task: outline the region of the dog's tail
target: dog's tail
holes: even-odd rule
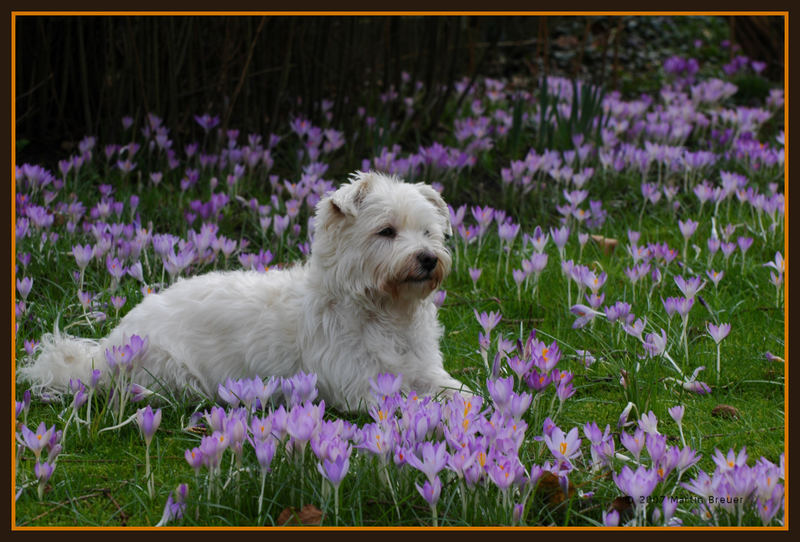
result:
[[[16,372],[17,380],[29,383],[33,392],[38,395],[49,392],[57,395],[67,390],[69,386],[70,379],[81,379],[84,383],[88,383],[93,369],[94,359],[99,349],[99,344],[95,340],[80,338],[60,333],[57,322],[54,332],[43,335],[32,356],[23,360]]]

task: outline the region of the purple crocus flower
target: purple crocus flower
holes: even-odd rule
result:
[[[570,231],[569,227],[565,226],[557,229],[550,228],[550,235],[554,243],[560,252],[562,252],[567,242],[569,237]]]
[[[301,371],[289,379],[281,378],[281,388],[286,399],[290,406],[298,405],[316,399],[318,392],[316,385],[317,379],[317,375],[313,373],[306,374]]]
[[[171,521],[182,518],[186,509],[186,497],[188,493],[188,486],[185,484],[180,484],[174,492],[170,492],[160,521],[155,526],[164,526]]]
[[[674,281],[685,297],[693,299],[698,292],[705,286],[706,282],[702,281],[700,277],[692,277],[688,280],[679,275],[675,275]]]
[[[469,268],[469,275],[473,282],[473,285],[476,287],[478,279],[480,278],[482,271],[482,269],[478,268]]]
[[[125,274],[127,270],[117,258],[113,258],[109,255],[106,259],[106,266],[109,273],[118,282]]]
[[[574,304],[569,311],[579,317],[573,322],[572,329],[579,329],[584,327],[598,315],[602,315],[604,314],[586,305],[580,304]]]
[[[620,433],[620,443],[633,454],[637,461],[646,442],[645,437],[645,433],[641,428],[637,428],[632,436],[624,431]]]
[[[204,465],[204,457],[202,451],[197,447],[194,448],[185,450],[185,458],[187,462],[195,471],[195,475],[199,475],[200,468]]]
[[[612,477],[615,483],[620,490],[627,495],[633,498],[634,502],[637,507],[643,502],[645,498],[651,495],[659,481],[656,469],[648,469],[641,465],[634,472],[629,466],[625,465],[619,474],[612,472]]]
[[[212,117],[210,114],[206,113],[201,116],[197,115],[194,116],[195,120],[201,127],[207,134],[209,131],[220,123],[220,118],[217,116]]]
[[[370,387],[373,394],[378,400],[384,401],[389,397],[393,396],[400,391],[402,383],[402,375],[397,375],[389,373],[379,373],[375,379],[369,379]]]
[[[651,333],[647,334],[643,343],[645,349],[650,357],[657,357],[663,354],[666,351],[667,337],[665,330],[661,329],[661,334]]]
[[[437,475],[431,480],[426,480],[421,488],[416,482],[415,485],[421,495],[432,508],[434,508],[438,502],[441,494],[441,481]]]
[[[33,279],[29,277],[25,277],[21,280],[16,278],[16,284],[18,292],[20,296],[23,300],[27,300],[27,298],[31,290],[33,283]]]
[[[719,469],[723,472],[733,471],[735,468],[745,466],[748,457],[746,451],[746,447],[742,447],[738,454],[731,448],[725,456],[719,449],[715,448],[715,453],[712,458]]]
[[[262,471],[263,472],[268,472],[276,450],[277,444],[274,438],[265,438],[263,439],[258,438],[249,440],[255,451],[257,460]]]
[[[642,333],[646,324],[647,319],[644,316],[642,319],[638,319],[631,325],[627,323],[622,324],[623,330],[630,335],[642,340]]]
[[[81,245],[77,245],[72,247],[72,252],[78,266],[82,271],[87,267],[93,256],[93,250],[92,246],[87,244],[83,246]]]
[[[349,444],[342,452],[338,452],[332,460],[325,458],[321,463],[317,463],[317,469],[323,477],[330,481],[334,487],[338,487],[349,470],[349,461],[351,450]]]
[[[567,434],[556,425],[549,434],[544,434],[544,440],[549,449],[556,459],[568,462],[575,457],[580,454],[580,449],[581,439],[579,438],[579,431],[577,427],[572,428]]]
[[[40,485],[45,484],[51,477],[55,467],[54,465],[48,462],[41,462],[41,463],[37,461],[34,466],[34,473],[39,481]]]
[[[749,249],[752,245],[754,241],[752,237],[747,237],[741,236],[737,238],[737,243],[741,251],[743,256]]]
[[[488,314],[485,312],[478,313],[478,311],[474,309],[474,314],[476,318],[486,334],[488,334],[498,325],[502,318],[502,314],[498,312],[490,311]]]
[[[618,510],[612,509],[610,511],[604,512],[602,514],[603,525],[607,527],[615,527],[619,525],[620,518]]]
[[[35,432],[33,432],[24,425],[21,426],[21,432],[22,438],[21,443],[23,444],[34,453],[37,463],[38,461],[42,450],[49,445],[51,439],[55,432],[55,427],[54,425],[48,429],[43,421],[42,421]]]
[[[487,379],[487,388],[497,410],[502,412],[506,411],[510,403],[514,388],[514,380],[512,376],[504,379]]]
[[[684,417],[685,407],[682,405],[676,405],[676,406],[669,408],[668,411],[669,414],[678,425],[682,424],[683,415]]]
[[[696,230],[698,226],[698,222],[691,220],[693,219],[688,219],[684,222],[679,220],[678,222],[681,233],[686,240],[692,237]]]
[[[146,444],[149,447],[153,437],[160,424],[162,416],[161,409],[158,409],[154,412],[149,404],[146,407],[137,411],[136,420]]]
[[[707,330],[709,334],[715,342],[718,345],[729,333],[731,329],[731,325],[729,323],[725,323],[717,325],[708,322],[707,326]]]
[[[420,446],[419,454],[420,452],[421,458],[414,454],[409,454],[406,459],[407,463],[425,474],[431,483],[438,478],[438,474],[447,464],[449,456],[445,442],[434,443],[427,441]]]
[[[718,287],[719,282],[720,282],[724,275],[724,271],[717,271],[709,269],[705,272],[715,287]]]

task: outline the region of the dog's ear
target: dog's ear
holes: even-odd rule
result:
[[[330,200],[333,211],[345,216],[355,217],[365,198],[371,187],[372,176],[370,173],[356,172],[352,177],[348,184],[343,185],[330,196]]]
[[[452,229],[449,211],[446,204],[438,191],[437,191],[429,185],[422,183],[416,183],[415,186],[419,192],[435,206],[437,211],[443,219],[445,224],[444,232],[446,236],[452,236]]]
[[[356,172],[351,178],[349,183],[345,184],[319,202],[317,209],[318,218],[325,228],[337,221],[348,217],[355,218],[371,186],[371,175],[360,172]]]

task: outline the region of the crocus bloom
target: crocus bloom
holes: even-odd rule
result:
[[[559,427],[554,427],[549,435],[544,434],[544,440],[551,452],[557,460],[570,462],[568,461],[580,454],[580,446],[581,440],[579,437],[579,432],[577,427],[572,428],[566,435]]]
[[[642,340],[642,333],[646,324],[646,316],[641,319],[637,319],[632,325],[625,323],[623,325],[623,330],[630,335]]]
[[[667,341],[666,333],[662,328],[660,336],[654,333],[648,333],[643,344],[645,349],[650,357],[655,357],[659,356],[665,352]]]
[[[418,491],[431,507],[435,507],[441,495],[441,481],[437,475],[432,481],[426,480],[421,488],[416,482],[415,485]]]
[[[180,484],[174,492],[170,492],[163,512],[162,517],[156,526],[163,526],[173,520],[182,518],[186,508],[186,497],[188,493],[188,486],[185,484]]]
[[[38,462],[41,451],[44,447],[48,445],[55,431],[55,425],[48,429],[42,421],[35,432],[33,432],[24,425],[21,426],[22,439],[22,443],[33,452]]]
[[[573,329],[579,329],[584,327],[598,315],[602,315],[604,314],[586,305],[579,304],[571,306],[570,311],[578,317],[572,324]]]
[[[612,472],[612,478],[620,490],[627,495],[633,498],[635,505],[638,507],[642,501],[652,493],[658,483],[658,475],[656,469],[648,469],[641,465],[634,472],[629,466],[625,465],[619,474]]]
[[[699,223],[690,219],[688,219],[684,222],[679,220],[678,222],[680,231],[685,239],[688,240],[695,232]]]
[[[186,449],[184,455],[187,462],[194,470],[196,475],[199,475],[199,471],[204,463],[203,459],[203,455],[200,448],[196,447],[191,449]]]
[[[37,461],[34,466],[34,473],[39,481],[40,485],[46,483],[49,479],[53,473],[55,466],[48,462],[43,462],[41,463]]]
[[[743,255],[744,255],[754,242],[753,238],[740,236],[737,240],[738,245]]]
[[[638,461],[641,452],[646,443],[644,431],[640,428],[637,428],[633,436],[624,431],[620,433],[620,443],[633,454]]]
[[[93,251],[92,246],[88,244],[84,246],[78,245],[72,247],[72,252],[75,258],[77,264],[80,269],[83,270],[87,267],[93,256]]]
[[[619,525],[620,516],[618,511],[614,509],[610,510],[610,511],[602,513],[602,517],[604,526],[611,527],[615,527]]]
[[[482,269],[470,268],[469,269],[469,274],[473,282],[474,286],[476,286],[479,278],[482,272]]]
[[[707,325],[707,329],[709,334],[715,342],[718,345],[729,333],[731,329],[731,325],[729,323],[725,323],[717,325],[715,325],[709,322]]]
[[[146,407],[137,411],[136,419],[147,446],[149,446],[156,431],[160,425],[162,414],[160,409],[158,409],[154,412],[148,404]]]
[[[424,473],[432,484],[438,478],[438,474],[447,464],[448,458],[447,447],[445,442],[434,443],[427,441],[422,444],[420,450],[421,458],[413,454],[409,454],[406,459],[409,465]]]
[[[402,375],[396,375],[389,373],[381,373],[374,379],[369,379],[370,386],[374,396],[380,400],[392,396],[396,393],[399,392],[402,384]]]
[[[658,420],[652,410],[646,414],[642,415],[638,422],[640,428],[644,431],[649,434],[658,434],[657,427]]]
[[[322,462],[317,464],[317,469],[323,477],[329,480],[334,487],[338,487],[341,482],[349,470],[349,464],[350,448],[348,445],[346,453],[340,453],[332,460],[325,458]]]
[[[693,277],[688,280],[679,275],[675,275],[674,281],[685,297],[693,299],[697,293],[706,285],[705,281],[701,281],[700,277]]]
[[[487,379],[487,388],[497,410],[502,411],[506,411],[510,402],[514,387],[514,380],[512,376],[504,379]]]
[[[551,237],[554,243],[561,253],[567,242],[569,237],[570,231],[569,227],[565,226],[557,229],[550,228],[550,233]]]
[[[732,449],[728,451],[727,455],[723,455],[719,449],[715,448],[715,453],[712,458],[719,469],[723,472],[731,471],[737,467],[746,466],[747,456],[746,447],[742,447],[738,454]]]
[[[674,419],[676,423],[680,425],[684,416],[685,408],[683,405],[676,405],[676,406],[669,408],[668,411],[671,417]]]
[[[249,440],[255,450],[257,460],[263,472],[267,472],[268,471],[276,450],[276,440],[271,438],[259,439],[257,438]]]
[[[23,300],[27,300],[27,298],[31,290],[33,283],[33,279],[29,277],[24,277],[22,280],[18,279],[16,280],[16,284],[18,292],[20,296]]]
[[[478,311],[474,309],[474,313],[476,318],[481,326],[487,334],[491,332],[497,325],[501,321],[502,317],[501,313],[492,311],[488,313],[484,312],[478,313]]]
[[[711,280],[716,288],[724,275],[724,271],[707,270],[707,274],[710,280]]]

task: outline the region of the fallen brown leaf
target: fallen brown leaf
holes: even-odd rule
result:
[[[618,244],[618,240],[613,238],[607,238],[603,236],[599,235],[591,235],[592,239],[598,244],[606,255],[612,254]]]
[[[740,416],[739,410],[730,405],[720,404],[713,408],[711,412],[712,416],[731,419],[738,419]]]
[[[302,525],[306,526],[311,525],[321,525],[322,511],[311,504],[307,504],[298,512],[295,508],[291,507],[284,509],[277,518],[277,525],[282,526]]]
[[[545,472],[541,477],[537,485],[537,490],[542,492],[547,499],[549,504],[553,507],[555,507],[563,502],[567,497],[562,489],[561,485],[557,476],[549,472]],[[571,481],[569,481],[568,490],[568,496],[571,497],[575,495],[575,487]]]

